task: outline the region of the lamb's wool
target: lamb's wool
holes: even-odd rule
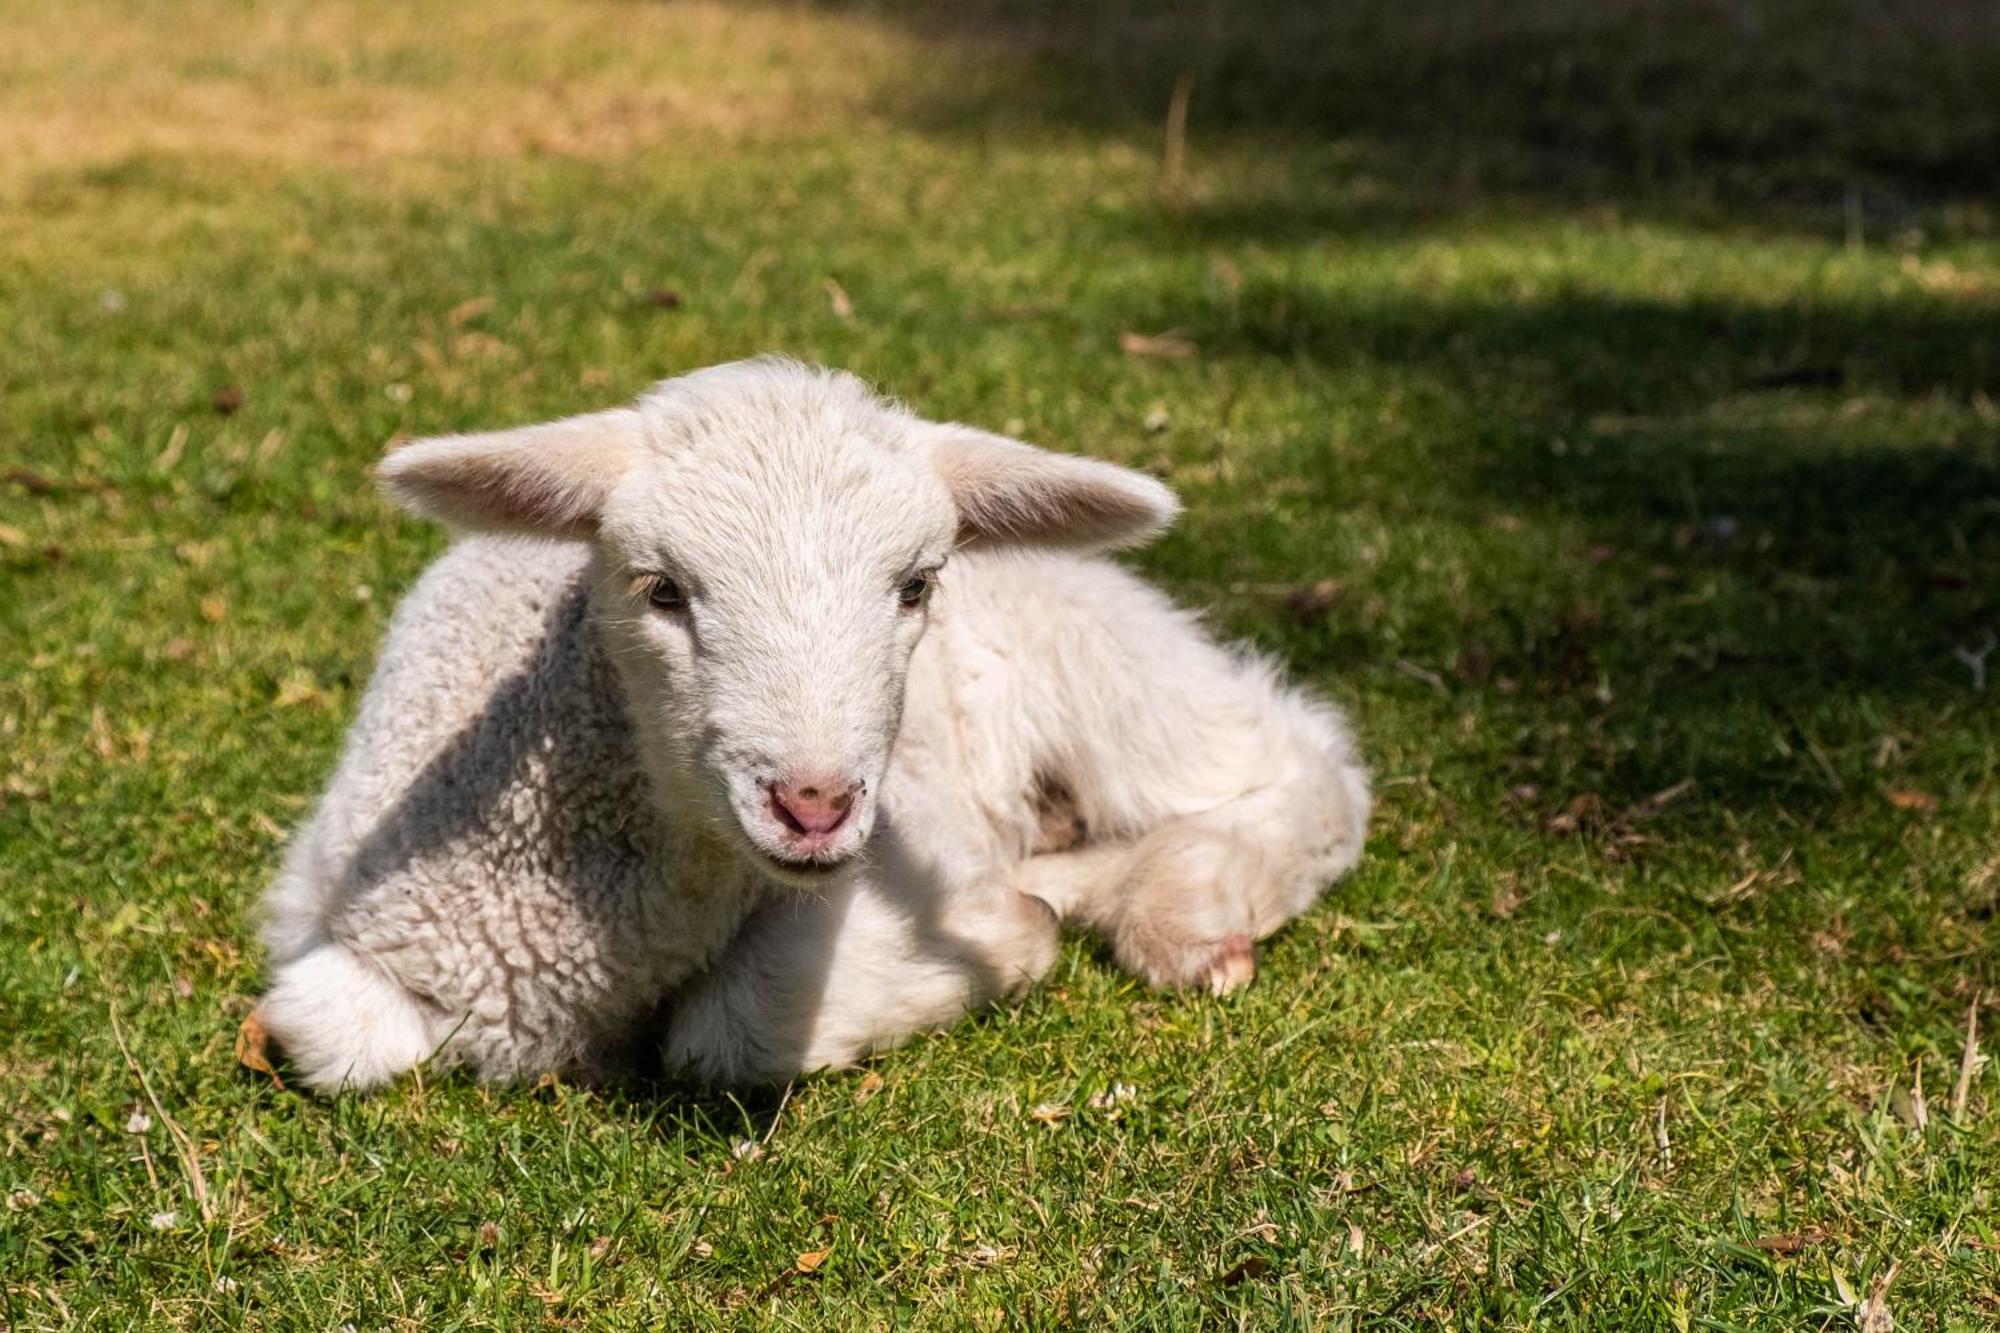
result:
[[[1155,984],[1227,988],[1249,979],[1254,940],[1294,916],[1359,855],[1369,797],[1340,716],[1282,684],[1269,666],[1216,646],[1187,614],[1111,562],[1060,548],[1128,542],[1172,513],[1165,491],[1131,473],[912,418],[845,377],[760,361],[670,381],[634,408],[511,433],[414,445],[384,465],[393,489],[419,507],[463,524],[565,537],[464,536],[402,603],[328,795],[296,839],[266,905],[273,978],[265,1021],[312,1087],[370,1086],[433,1055],[499,1078],[587,1064],[669,999],[668,1058],[716,1080],[767,1079],[850,1060],[1034,981],[1054,959],[1058,916],[1103,932],[1119,958]],[[771,861],[787,836],[765,809],[766,789],[801,756],[861,779],[848,868],[806,879]],[[1061,790],[1087,840],[1077,849],[1036,856],[1049,789]],[[896,610],[892,589],[960,542],[927,610]],[[664,615],[643,604],[667,564],[698,593],[693,611]]]
[[[272,895],[266,937],[276,978],[266,1020],[310,1084],[373,1083],[378,1040],[419,1061],[436,1046],[497,1078],[574,1065],[649,1011],[668,985],[689,975],[726,942],[756,893],[750,867],[706,838],[677,836],[648,790],[607,659],[587,616],[588,548],[572,543],[468,536],[437,562],[398,609],[381,661],[325,800],[295,841]],[[423,1001],[421,1035],[377,1017],[382,1002],[372,988],[296,997],[285,983],[316,952],[358,957]],[[313,1061],[306,1033],[352,1026],[357,1046]]]

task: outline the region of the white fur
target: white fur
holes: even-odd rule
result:
[[[1155,984],[1230,989],[1255,969],[1250,944],[1295,916],[1359,856],[1368,806],[1365,778],[1340,715],[1284,685],[1268,665],[1215,645],[1188,614],[1092,550],[1141,540],[1173,517],[1172,495],[1140,474],[913,417],[846,376],[764,359],[666,381],[634,407],[516,431],[407,445],[383,463],[384,482],[409,506],[465,527],[563,537],[466,536],[431,569],[399,609],[334,780],[268,896],[266,1024],[312,1087],[370,1086],[432,1055],[497,1078],[586,1065],[667,1004],[667,1057],[717,1082],[759,1081],[853,1060],[1034,982],[1054,960],[1058,916],[1103,933],[1119,959]],[[829,777],[859,785],[852,814],[831,841],[804,854],[769,797],[773,785]],[[1051,798],[1088,831],[1081,848],[1037,855]],[[950,558],[928,603],[906,607],[896,590]],[[647,586],[666,578],[687,595],[685,608],[648,603]]]

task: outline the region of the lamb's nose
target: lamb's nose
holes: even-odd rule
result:
[[[774,784],[770,790],[772,814],[795,835],[815,841],[822,840],[840,827],[850,815],[861,786],[859,782],[840,782],[821,779],[810,779],[799,783]]]

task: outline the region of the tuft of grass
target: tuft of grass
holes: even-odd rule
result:
[[[1968,665],[2000,627],[2000,246],[1990,233],[1991,182],[1966,166],[1870,178],[1896,212],[1793,212],[1779,149],[1712,135],[1702,99],[1603,100],[1602,119],[1666,115],[1686,169],[1647,180],[1601,139],[1556,142],[1531,171],[1453,175],[1464,96],[1358,123],[1241,96],[1226,111],[1196,81],[1182,179],[1163,191],[1152,87],[1010,36],[1040,10],[983,6],[983,28],[940,31],[893,7],[92,4],[0,15],[0,805],[0,1316],[10,1327],[692,1325],[1859,1327],[1874,1300],[1907,1327],[1980,1328],[2000,1318],[1993,1074],[1977,1060],[1958,1100],[1969,1017],[1992,1032],[2000,856],[2000,718]],[[231,1040],[260,983],[248,912],[331,763],[390,607],[444,539],[389,514],[366,472],[386,439],[601,407],[673,371],[768,349],[851,367],[919,408],[1157,469],[1187,497],[1188,520],[1139,564],[1355,713],[1383,800],[1364,866],[1265,950],[1258,985],[1227,1001],[1148,995],[1079,941],[1036,995],[848,1073],[743,1102],[669,1086],[495,1088],[417,1079],[372,1099],[307,1100],[235,1065]],[[1507,144],[1538,110],[1513,76],[1468,84]],[[1438,50],[1417,6],[1379,17],[1379,50]],[[1946,96],[1888,127],[1949,148],[1978,126],[1926,117]],[[1174,34],[1131,48],[1172,84]],[[1849,83],[1797,78],[1823,121]],[[1674,40],[1738,61],[1706,19]],[[1488,35],[1536,42],[1534,6]],[[1806,50],[1839,39],[1780,8]],[[1975,23],[1954,61],[1988,60]]]

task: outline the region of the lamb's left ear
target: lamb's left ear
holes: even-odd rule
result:
[[[960,545],[1016,544],[1085,549],[1123,548],[1147,540],[1166,528],[1180,512],[1180,504],[1168,486],[1143,473],[1087,457],[1053,452],[964,425],[926,423],[926,440],[934,468],[945,481],[958,510]]]
[[[641,418],[635,409],[617,409],[501,432],[439,437],[412,442],[395,449],[378,465],[378,478],[393,498],[411,512],[465,528],[525,532],[548,536],[581,537],[592,534],[606,497],[642,450]]]

